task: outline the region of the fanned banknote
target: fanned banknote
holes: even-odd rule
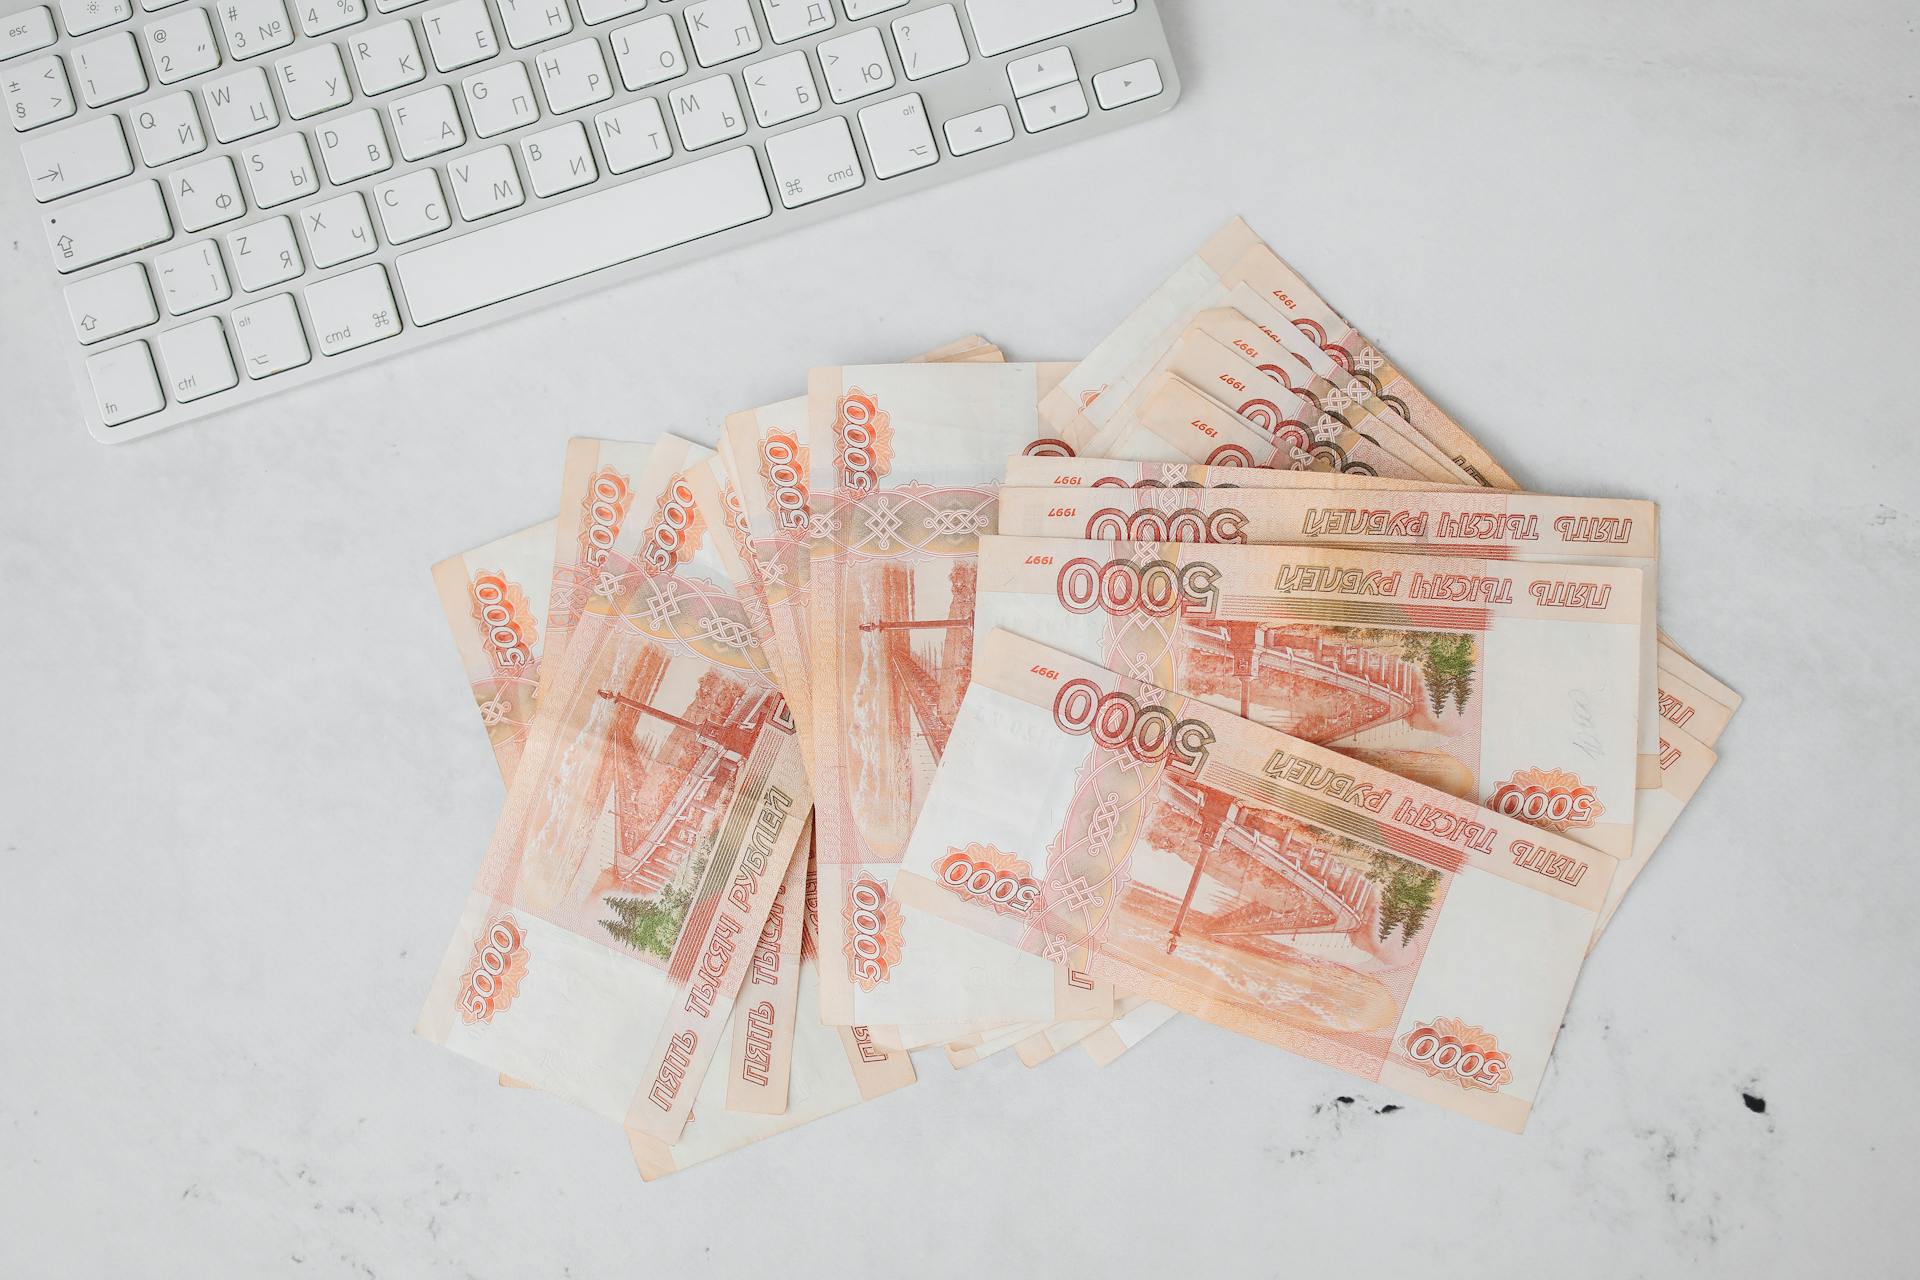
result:
[[[999,456],[1020,450],[1037,432],[1037,401],[1058,371],[1035,365],[970,366],[896,365],[815,369],[809,383],[810,432],[815,444],[807,494],[812,525],[811,600],[814,714],[811,720],[824,953],[845,962],[825,975],[823,1015],[829,1022],[886,1025],[948,1019],[981,1024],[1104,1015],[1112,995],[1083,977],[995,948],[937,919],[918,920],[890,898],[888,885],[937,764],[970,667],[975,558],[980,532],[992,529]]]
[[[1541,495],[1483,489],[1413,492],[1344,486],[1337,489],[1251,490],[1149,490],[1003,489],[999,530],[1006,535],[1121,541],[1323,546],[1522,562],[1615,564],[1641,571],[1641,621],[1638,734],[1640,786],[1658,785],[1657,613],[1658,513],[1653,502]]]
[[[1126,990],[1516,1132],[1529,1114],[1613,870],[1613,859],[1571,840],[1002,631],[986,635],[944,766],[897,882],[902,897],[1020,950],[1084,966]]]
[[[586,607],[563,653],[546,667],[550,680],[494,838],[421,1015],[419,1033],[532,1085],[568,1098],[667,1143],[677,1138],[730,1018],[734,1000],[804,825],[809,793],[784,703],[763,667],[741,649],[742,609],[695,525],[683,475],[711,452],[669,437],[651,447],[647,469],[658,488],[633,493],[649,531],[635,550],[633,579]]]
[[[510,782],[534,718],[541,660],[546,650],[547,603],[556,535],[556,521],[547,521],[436,564],[432,571],[435,587],[502,776]]]
[[[1099,542],[993,536],[981,539],[975,618],[979,637],[1001,627],[1303,738],[1341,750],[1456,795],[1531,818],[1616,857],[1631,850],[1641,638],[1641,571],[1613,565],[1487,561],[1318,547]]]
[[[766,634],[763,644],[779,678],[800,731],[803,753],[810,753],[811,683],[811,638],[807,631],[811,531],[807,495],[813,445],[805,395],[786,401],[729,415],[724,424],[720,454],[744,518],[747,540],[742,550],[741,588],[756,596]],[[969,336],[915,358],[906,363],[1001,363],[1005,359],[999,349],[978,336]]]

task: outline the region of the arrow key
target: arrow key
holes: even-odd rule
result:
[[[1087,99],[1080,83],[1076,80],[1047,91],[1018,99],[1018,103],[1024,125],[1029,133],[1037,133],[1064,125],[1085,117],[1089,111]]]
[[[35,198],[43,203],[132,174],[134,168],[122,124],[116,115],[106,114],[74,127],[22,140],[21,149]]]
[[[1103,110],[1113,110],[1158,96],[1163,92],[1163,83],[1157,64],[1150,58],[1100,73],[1094,77],[1093,84],[1097,101]]]
[[[1010,115],[1005,106],[996,105],[949,120],[944,127],[949,150],[957,158],[1009,142],[1015,136]]]
[[[74,282],[65,289],[65,296],[78,342],[89,345],[112,338],[154,322],[159,317],[143,266],[134,263]]]

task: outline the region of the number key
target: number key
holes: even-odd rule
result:
[[[206,11],[198,7],[171,14],[147,24],[144,30],[149,55],[160,83],[169,84],[218,67],[221,59]]]

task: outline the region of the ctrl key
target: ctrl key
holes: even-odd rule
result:
[[[111,427],[160,411],[165,401],[150,349],[146,341],[137,341],[87,358],[86,365],[103,424]]]
[[[177,402],[186,403],[233,387],[238,381],[219,318],[210,317],[185,326],[167,331],[160,335],[159,341],[171,388]]]

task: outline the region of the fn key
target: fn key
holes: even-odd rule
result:
[[[313,284],[306,291],[307,310],[321,355],[335,355],[397,335],[402,327],[383,266],[373,265]]]

